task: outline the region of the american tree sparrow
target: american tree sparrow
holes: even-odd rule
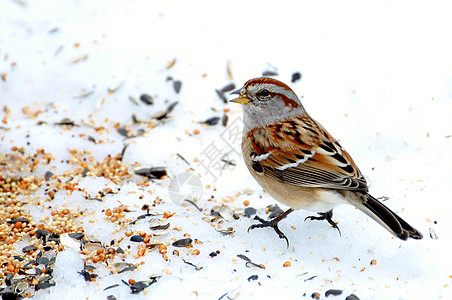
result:
[[[242,151],[245,163],[252,175],[268,194],[290,208],[269,222],[257,217],[261,224],[252,225],[249,229],[271,227],[288,243],[288,238],[278,229],[278,223],[294,210],[302,209],[318,213],[319,215],[306,218],[313,220],[327,220],[334,228],[339,229],[332,219],[332,208],[338,204],[351,204],[358,208],[379,223],[395,236],[403,240],[410,238],[422,239],[421,233],[368,193],[368,188],[366,180],[351,157],[339,143],[319,123],[309,116],[296,95],[286,84],[271,78],[262,77],[248,80],[244,86],[232,94],[240,94],[233,102],[243,104],[244,118],[244,127],[242,145]]]

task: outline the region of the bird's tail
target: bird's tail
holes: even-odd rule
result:
[[[409,238],[418,239],[422,239],[423,235],[382,203],[369,194],[363,196],[363,200],[356,206],[359,208],[365,213],[384,227],[395,236],[403,240],[407,240]]]

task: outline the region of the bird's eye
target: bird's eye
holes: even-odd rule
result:
[[[262,89],[264,90],[259,91],[257,94],[258,99],[261,100],[268,100],[270,97],[270,91],[266,89]]]

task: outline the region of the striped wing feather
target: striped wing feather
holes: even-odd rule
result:
[[[368,187],[365,179],[351,157],[329,133],[318,123],[307,116],[302,116],[298,118],[250,131],[244,145],[244,154],[249,156],[253,166],[265,176],[274,177],[288,183],[305,187],[319,187],[332,189],[362,191],[367,192]]]

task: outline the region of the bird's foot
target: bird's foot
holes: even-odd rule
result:
[[[272,227],[274,230],[278,235],[281,239],[285,239],[287,244],[287,247],[289,247],[289,241],[285,234],[279,229],[278,224],[282,219],[286,218],[288,214],[290,214],[293,210],[294,209],[289,209],[284,212],[278,216],[271,220],[267,221],[257,216],[256,215],[254,219],[260,222],[260,224],[255,224],[251,225],[248,229],[248,232],[253,229],[258,228]]]
[[[309,216],[305,218],[305,221],[309,219],[310,220],[326,220],[333,228],[337,229],[341,237],[341,232],[338,226],[337,227],[337,223],[332,220],[333,213],[331,209],[330,211],[326,212],[319,213],[318,212],[319,216]]]

